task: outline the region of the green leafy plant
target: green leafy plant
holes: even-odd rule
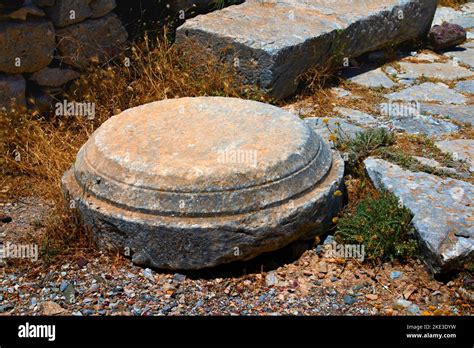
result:
[[[220,9],[224,8],[225,4],[225,0],[214,0],[214,8],[219,9]]]
[[[346,212],[340,219],[337,227],[336,238],[340,243],[353,244],[363,244],[365,247],[366,259],[374,263],[396,260],[405,260],[416,255],[417,249],[417,242],[412,236],[413,228],[411,225],[412,216],[409,210],[402,206],[397,198],[392,194],[386,191],[382,191],[378,197],[368,197],[360,201],[354,212]]]
[[[377,128],[375,129],[371,129],[358,133],[354,139],[351,139],[346,136],[341,136],[341,134],[335,134],[337,139],[335,146],[341,151],[345,153],[345,158],[347,165],[348,172],[357,174],[359,176],[363,176],[363,170],[360,169],[362,161],[378,148],[389,146],[395,142],[395,135],[384,128]]]

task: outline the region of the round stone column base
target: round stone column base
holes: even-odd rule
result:
[[[327,176],[312,190],[283,204],[251,213],[216,217],[179,217],[150,215],[145,213],[129,211],[97,199],[83,191],[78,185],[71,170],[65,173],[63,180],[63,189],[69,199],[73,199],[85,225],[92,230],[99,246],[108,249],[114,248],[126,256],[130,255],[134,264],[153,268],[175,270],[195,270],[232,262],[249,260],[262,253],[276,250],[285,246],[298,239],[309,239],[326,232],[343,205],[343,197],[335,193],[343,190],[344,163],[339,154],[334,151],[332,166]]]

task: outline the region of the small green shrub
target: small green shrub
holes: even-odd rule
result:
[[[354,212],[346,212],[339,222],[337,227],[336,238],[340,243],[349,244],[363,244],[365,247],[366,259],[374,263],[396,260],[405,260],[415,255],[417,250],[417,243],[411,236],[413,227],[411,225],[412,216],[409,210],[403,207],[395,196],[387,191],[382,191],[378,198],[368,197],[360,201]]]
[[[391,146],[395,141],[395,135],[384,128],[377,128],[375,129],[369,129],[363,132],[358,133],[354,139],[347,139],[347,137],[338,137],[338,142],[336,145],[338,149],[344,152],[349,173],[356,171],[362,161],[367,157],[375,150],[381,147]]]

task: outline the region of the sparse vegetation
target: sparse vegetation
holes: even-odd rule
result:
[[[458,7],[462,5],[467,3],[469,1],[467,0],[440,0],[440,4],[441,6]]]
[[[340,218],[337,228],[336,237],[341,243],[354,244],[364,244],[366,253],[366,259],[372,262],[377,263],[385,261],[404,260],[416,255],[417,246],[416,241],[411,237],[412,228],[410,224],[412,217],[408,209],[404,208],[393,194],[387,192],[383,192],[374,198],[370,196],[360,201],[354,212],[348,211]]]
[[[385,147],[393,144],[395,140],[395,135],[384,128],[378,128],[374,129],[369,129],[360,133],[353,139],[349,139],[339,136],[336,145],[338,149],[346,153],[346,164],[347,162],[349,172],[356,172],[358,176],[363,175],[361,172],[360,166],[363,160],[367,157],[375,150],[381,147]]]

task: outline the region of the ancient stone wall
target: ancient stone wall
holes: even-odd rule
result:
[[[16,105],[26,106],[29,100],[34,100],[38,105],[50,103],[54,95],[61,91],[61,87],[79,76],[81,71],[92,62],[104,62],[123,48],[127,40],[128,34],[114,10],[116,4],[116,0],[7,0],[0,2],[0,106],[9,106],[13,99]]]
[[[21,106],[40,108],[48,108],[66,84],[79,77],[81,72],[92,63],[104,63],[127,47],[127,43],[131,38],[135,39],[144,30],[157,30],[170,20],[180,24],[186,19],[200,13],[207,12],[228,4],[241,2],[244,0],[227,0],[223,2],[211,0],[50,0],[0,0],[0,107]]]

